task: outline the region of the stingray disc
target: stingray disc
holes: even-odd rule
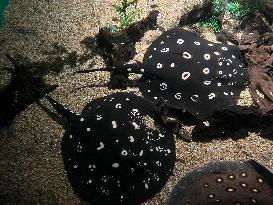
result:
[[[145,201],[161,190],[172,173],[175,159],[175,146],[173,136],[169,133],[154,126],[153,119],[154,105],[141,97],[128,93],[116,93],[105,97],[97,99],[87,104],[77,119],[72,122],[70,131],[65,136],[62,145],[62,152],[66,170],[74,189],[84,200],[94,204],[104,205],[113,204],[126,204],[131,205],[138,204]]]
[[[227,161],[221,161],[209,163],[202,167],[194,170],[182,178],[173,189],[166,205],[273,205],[273,176],[272,172],[254,160],[250,160],[245,162]]]
[[[160,97],[166,100],[166,104],[172,108],[185,109],[195,116],[201,119],[211,116],[215,110],[223,109],[234,104],[235,102],[234,98],[237,97],[248,82],[249,77],[246,69],[240,59],[240,52],[237,47],[208,41],[191,32],[179,28],[175,28],[165,32],[152,43],[145,54],[143,62],[144,66],[144,74],[139,85],[141,91],[145,98],[155,101]]]

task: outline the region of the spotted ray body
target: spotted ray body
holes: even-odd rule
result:
[[[185,175],[174,187],[166,204],[169,205],[240,205],[269,205],[273,204],[273,173],[264,166],[253,160],[250,160],[245,162],[229,161],[225,161],[211,162],[200,168],[198,168]]]
[[[69,178],[76,193],[86,201],[96,204],[128,204],[132,205],[141,203],[156,194],[165,184],[172,172],[174,166],[175,156],[175,148],[173,136],[163,130],[152,128],[148,122],[153,117],[154,107],[152,103],[139,96],[132,94],[123,92],[109,95],[105,97],[97,99],[87,104],[80,114],[75,114],[64,107],[49,96],[46,97],[58,112],[68,119],[70,123],[70,130],[65,136],[62,143],[62,153],[66,170]]]
[[[93,69],[93,71],[112,71],[120,69],[120,72],[129,72],[142,74],[139,84],[139,88],[144,97],[154,102],[161,98],[165,99],[165,103],[171,108],[184,109],[201,120],[211,116],[217,110],[221,110],[231,106],[235,105],[235,98],[238,97],[243,88],[248,84],[249,78],[247,71],[242,62],[240,52],[238,48],[230,45],[211,42],[200,37],[196,34],[179,28],[174,28],[163,33],[150,45],[145,54],[142,65],[125,64],[125,66],[117,68]]]
[[[247,71],[240,59],[240,52],[237,47],[218,43],[213,43],[202,38],[191,32],[178,28],[174,28],[164,33],[152,43],[145,54],[143,62],[145,70],[145,73],[139,85],[141,91],[144,96],[154,101],[161,97],[166,100],[166,104],[172,108],[185,109],[198,118],[202,119],[212,115],[215,110],[234,104],[234,98],[239,95],[241,90],[244,88],[248,81],[248,76]]]

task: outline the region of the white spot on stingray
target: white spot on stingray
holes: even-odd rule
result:
[[[162,68],[162,64],[161,63],[157,63],[157,68],[160,69]]]
[[[233,69],[233,73],[236,74],[237,74],[237,70],[235,69]]]
[[[122,150],[121,155],[126,156],[128,155],[128,152],[126,150]]]
[[[208,54],[204,54],[204,58],[205,60],[209,60],[210,59],[210,55]]]
[[[174,67],[175,65],[173,62],[170,66],[170,67]]]
[[[211,81],[204,81],[204,84],[207,85],[211,84]]]
[[[102,115],[97,115],[97,120],[101,120],[102,119]]]
[[[218,56],[219,54],[220,56],[219,52],[214,52],[214,54]]]
[[[222,66],[222,62],[219,62],[219,66]]]
[[[152,55],[150,55],[149,57],[151,60],[152,56]]]
[[[121,108],[121,104],[119,103],[115,105],[115,108],[120,109]]]
[[[219,75],[220,74],[224,73],[222,71],[218,71]]]
[[[191,95],[191,99],[193,102],[197,102],[198,101],[198,97],[200,96],[196,95],[193,95],[192,97]]]
[[[211,93],[208,95],[209,99],[213,99],[215,96],[215,94],[213,93]]]
[[[112,126],[114,129],[117,128],[117,124],[116,121],[112,121]]]
[[[188,59],[192,58],[191,57],[191,55],[187,52],[183,52],[183,58]]]
[[[96,150],[100,150],[104,148],[104,143],[102,142],[100,142],[100,146],[96,148],[98,149]]]
[[[148,90],[146,91],[149,93],[152,91]]]
[[[160,86],[160,90],[164,91],[165,90],[167,89],[167,84],[165,83],[161,83]]]
[[[164,41],[161,41],[161,44],[164,44]]]
[[[161,166],[161,162],[160,161],[156,161],[156,165]]]
[[[226,51],[227,49],[228,51],[227,47],[222,47],[221,49]]]
[[[203,71],[203,73],[207,75],[207,73],[208,75],[210,71],[209,68],[204,68]]]
[[[234,54],[233,56],[232,54],[232,58],[235,58]]]
[[[152,49],[155,50],[157,50],[157,48]]]
[[[193,43],[196,45],[200,45],[200,42],[196,41]]]
[[[143,150],[141,150],[139,154],[139,156],[142,156],[143,154]]]
[[[234,95],[233,92],[230,92],[230,95],[233,96]]]
[[[210,44],[207,45],[211,47],[214,45],[210,43]]]
[[[232,63],[232,60],[230,59],[227,60],[231,63]]]
[[[84,120],[84,118],[80,118],[80,121],[83,122]]]
[[[219,86],[219,88],[222,84],[220,82],[216,84]]]
[[[117,163],[113,163],[112,166],[114,168],[118,168],[119,166],[119,164]]]
[[[91,131],[91,128],[88,128],[86,129],[88,133],[89,132]]]
[[[131,114],[134,116],[139,115],[139,113],[138,109],[134,108],[136,109],[132,109]]]
[[[165,53],[163,52],[169,52],[169,48],[165,48],[161,49],[161,52]]]
[[[227,96],[229,94],[227,92],[223,92],[225,93],[223,94]]]
[[[182,98],[181,93],[176,93],[174,97],[179,100],[180,99]]]
[[[129,136],[129,138],[130,142],[134,142],[134,140],[133,136]]]
[[[183,72],[182,74],[182,78],[183,80],[187,80],[190,76],[190,72]]]
[[[71,140],[73,137],[72,135],[69,136]]]
[[[184,40],[182,39],[178,39],[177,42],[177,44],[183,44]]]
[[[145,183],[145,188],[148,189],[149,189],[149,187],[147,183]]]
[[[143,73],[144,73],[144,69],[139,70]]]
[[[133,122],[132,125],[133,125],[135,129],[140,129],[140,127],[137,123]]]

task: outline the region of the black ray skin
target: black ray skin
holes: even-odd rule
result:
[[[199,119],[204,119],[212,115],[215,110],[222,109],[234,105],[235,99],[246,85],[249,79],[247,71],[240,59],[240,52],[237,47],[218,43],[213,43],[202,38],[191,32],[179,28],[175,28],[165,32],[154,41],[145,54],[143,62],[144,70],[144,74],[139,85],[141,91],[144,96],[150,100],[155,101],[161,97],[166,100],[166,104],[171,108],[184,109],[188,111]]]
[[[128,93],[117,93],[101,98],[97,99],[87,104],[80,114],[76,114],[63,107],[62,105],[49,96],[45,96],[58,112],[68,119],[70,123],[70,130],[65,135],[62,142],[62,153],[66,171],[69,179],[76,193],[84,200],[94,204],[126,204],[130,205],[139,204],[145,201],[161,190],[172,173],[175,159],[175,148],[173,136],[164,131],[151,128],[147,123],[147,118],[153,117],[154,108],[153,104],[136,95]]]
[[[211,162],[190,172],[180,179],[173,189],[167,201],[166,205],[269,205],[273,204],[273,173],[264,166],[253,160],[249,160],[244,162],[234,161],[221,161]]]

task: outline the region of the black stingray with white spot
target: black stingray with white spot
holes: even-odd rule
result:
[[[194,170],[187,174],[176,184],[171,193],[166,205],[273,205],[273,173],[264,166],[253,160],[242,162],[226,161],[211,162],[200,168]]]
[[[161,97],[167,101],[166,104],[173,108],[184,109],[188,111],[195,116],[201,119],[212,115],[214,111],[234,104],[235,97],[238,96],[249,80],[247,71],[240,59],[240,52],[237,47],[218,43],[213,43],[202,38],[191,32],[179,28],[175,28],[165,32],[152,43],[145,54],[143,62],[145,69],[145,74],[139,85],[141,91],[144,96],[152,100],[155,100]]]
[[[70,111],[47,95],[46,97],[60,114],[67,118],[70,124],[70,129],[66,134],[62,143],[62,153],[66,170],[69,178],[76,193],[84,200],[96,205],[121,204],[133,205],[142,203],[161,190],[172,173],[175,159],[175,146],[173,136],[167,132],[158,128],[152,127],[153,123],[154,105],[150,102],[139,96],[133,94],[121,92],[109,95],[105,97],[94,100],[86,105],[81,114],[76,114]]]
[[[236,104],[236,98],[249,82],[249,77],[246,68],[242,62],[239,49],[235,46],[218,43],[214,43],[200,37],[196,34],[179,28],[174,28],[163,33],[150,45],[145,54],[142,65],[127,64],[123,67],[100,69],[93,69],[93,71],[116,71],[120,68],[120,72],[129,72],[143,74],[138,85],[144,97],[155,102],[160,98],[164,99],[170,108],[180,109],[184,109],[201,120],[211,116],[217,110],[227,109]]]

